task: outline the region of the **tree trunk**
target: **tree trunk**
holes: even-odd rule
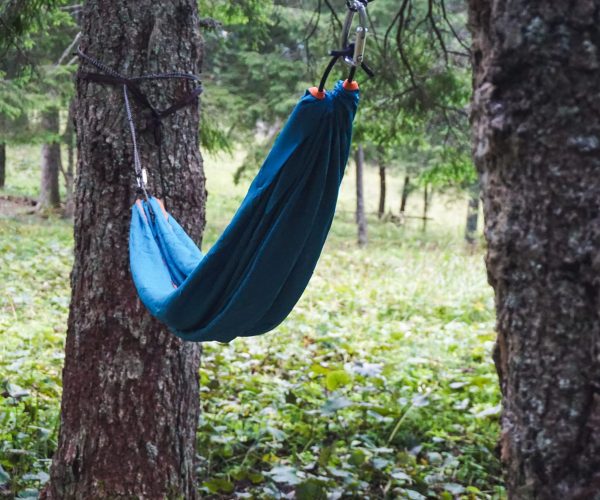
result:
[[[366,245],[368,241],[367,234],[367,225],[364,202],[364,183],[363,179],[364,169],[364,150],[362,145],[358,145],[355,158],[356,168],[356,198],[357,202],[356,209],[356,219],[358,230],[358,245],[362,247]]]
[[[380,191],[378,211],[378,218],[381,219],[385,215],[386,193],[386,168],[384,165],[379,165]]]
[[[74,124],[75,116],[75,100],[73,99],[70,104],[65,134],[65,140],[67,147],[67,168],[64,174],[65,180],[66,196],[64,214],[66,217],[70,217],[74,215],[74,199],[73,194],[74,170],[74,164],[75,156],[74,151],[75,141]]]
[[[128,232],[131,206],[136,199],[131,140],[125,119],[122,88],[77,80],[76,127],[78,150],[78,172],[75,189],[75,260],[71,278],[72,294],[67,334],[59,442],[44,497],[55,499],[133,498],[160,499],[195,498],[194,472],[195,436],[199,410],[198,379],[200,345],[180,341],[146,311],[136,295],[128,265]],[[196,0],[157,2],[153,0],[89,0],[83,9],[81,49],[88,54],[100,58],[108,66],[128,75],[172,71],[198,72],[201,56]],[[171,212],[198,243],[204,226],[205,185],[198,145],[198,106],[188,106],[166,119],[163,128],[163,164],[159,169],[153,132],[142,119],[143,111],[132,101],[142,164],[148,168],[150,192],[165,200]],[[183,79],[143,83],[151,101],[159,110],[164,108],[193,87]]]
[[[0,188],[3,188],[5,186],[6,168],[6,144],[4,143],[0,143]]]
[[[470,0],[470,22],[473,30],[474,90],[472,118],[475,160],[480,174],[488,248],[487,263],[489,281],[495,290],[498,334],[495,356],[503,397],[501,450],[506,469],[507,490],[511,499],[592,499],[600,497],[600,153],[600,57],[600,1],[552,2]]]
[[[423,195],[423,204],[422,227],[422,231],[425,232],[427,228],[428,215],[430,202],[430,196],[429,185],[425,184]]]
[[[410,192],[410,178],[407,174],[404,179],[404,180],[401,197],[400,214],[401,217],[403,217],[405,213],[408,196]]]
[[[61,162],[61,149],[58,140],[53,141],[42,145],[41,158],[41,178],[40,191],[37,208],[41,210],[51,208],[58,208],[60,204],[59,179],[59,173],[62,167]],[[42,127],[45,132],[58,135],[59,131],[59,108],[52,108],[42,113]]]
[[[470,245],[474,245],[477,241],[477,233],[479,209],[479,199],[480,195],[479,184],[475,183],[469,190],[469,198],[468,202],[465,235],[466,242]]]

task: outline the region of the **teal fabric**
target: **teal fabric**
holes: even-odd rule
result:
[[[130,233],[130,265],[133,279],[141,300],[153,315],[168,325],[173,332],[184,340],[228,342],[236,337],[257,335],[271,330],[284,320],[301,296],[315,268],[333,219],[340,185],[349,154],[353,122],[359,99],[358,91],[346,91],[340,82],[320,101],[307,92],[296,106],[231,222],[207,254],[203,254],[171,215],[165,218],[156,198],[133,205]],[[155,217],[150,216],[148,204],[152,206]]]

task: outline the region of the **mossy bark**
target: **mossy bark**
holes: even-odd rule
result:
[[[72,274],[72,296],[67,332],[59,443],[51,469],[51,479],[42,497],[56,499],[133,498],[196,498],[194,479],[195,436],[199,409],[198,385],[199,345],[180,341],[148,314],[137,297],[129,272],[128,237],[130,209],[136,198],[131,141],[125,120],[122,89],[77,79],[75,116],[78,152],[77,177],[75,187],[75,259]],[[196,0],[161,2],[150,0],[89,0],[83,8],[81,49],[126,75],[173,71],[198,72],[201,59],[201,41],[199,37]],[[143,110],[133,105],[143,166],[148,167],[150,192],[164,199],[168,208],[198,244],[203,230],[206,193],[201,158],[198,148],[198,107],[192,104],[164,121],[162,167],[157,166],[157,146]],[[189,82],[181,80],[144,83],[151,100],[160,110],[192,88]],[[87,65],[85,71],[96,71]]]
[[[469,8],[473,37],[474,90],[472,118],[475,160],[480,174],[488,248],[487,263],[489,281],[495,290],[498,338],[495,356],[503,397],[501,452],[505,465],[508,494],[511,499],[600,499],[600,56],[600,0],[577,0],[572,2],[471,0]]]

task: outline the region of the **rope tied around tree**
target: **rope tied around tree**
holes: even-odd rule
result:
[[[196,75],[181,72],[151,73],[134,77],[126,77],[98,60],[86,54],[79,47],[76,53],[83,61],[92,65],[103,73],[82,72],[79,77],[86,80],[101,84],[117,85],[122,86],[125,112],[132,143],[134,168],[137,184],[137,195],[149,201],[149,195],[147,191],[147,169],[143,167],[139,154],[137,136],[130,102],[129,95],[141,106],[150,111],[150,121],[155,143],[158,148],[158,170],[162,169],[162,120],[195,101],[203,91],[200,79]],[[139,86],[139,82],[151,80],[160,80],[162,79],[185,79],[200,83],[196,87],[179,99],[175,103],[162,111],[153,106],[149,99]]]

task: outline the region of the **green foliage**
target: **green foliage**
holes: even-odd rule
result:
[[[500,469],[494,451],[497,433],[498,403],[497,379],[490,360],[493,341],[493,306],[482,275],[473,273],[478,258],[459,254],[453,242],[432,245],[406,235],[398,240],[386,238],[386,245],[371,247],[368,255],[343,244],[354,223],[349,216],[338,216],[333,227],[334,233],[307,293],[288,320],[271,335],[226,346],[206,345],[201,373],[203,409],[199,437],[203,476],[227,481],[228,488],[250,492],[253,498],[282,498],[282,492],[294,489],[301,498],[318,498],[327,495],[362,498],[498,498]],[[224,494],[213,483],[203,485],[205,492]],[[370,225],[375,238],[385,230],[373,220]]]
[[[252,144],[257,123],[271,124],[288,115],[303,84],[298,84],[298,76],[303,74],[302,54],[299,44],[301,26],[298,15],[290,15],[291,9],[274,6],[273,2],[264,0],[235,2],[200,2],[201,12],[216,19],[221,24],[205,33],[204,81],[206,89],[203,99],[203,126],[209,125],[212,130],[228,131],[220,136]],[[212,143],[210,147],[213,151],[227,145],[222,141]]]
[[[460,238],[443,233],[423,233],[369,219],[371,243],[368,253],[353,246],[355,227],[351,212],[338,211],[329,241],[308,290],[290,317],[277,330],[261,337],[237,340],[228,345],[205,343],[200,375],[202,412],[197,435],[199,462],[198,489],[207,498],[228,498],[235,494],[253,498],[277,499],[292,492],[300,499],[337,498],[501,498],[500,465],[494,450],[498,436],[499,391],[491,357],[493,341],[493,303],[479,254],[465,254]],[[38,490],[47,477],[49,460],[56,446],[63,347],[67,316],[72,245],[70,225],[63,220],[20,217],[0,219],[0,485],[0,491],[21,492]],[[230,170],[209,166],[208,244],[214,241],[238,205],[243,188],[232,188]]]
[[[450,10],[446,11],[435,1],[427,3],[411,2],[399,4],[391,0],[382,0],[369,6],[372,23],[367,55],[377,72],[376,78],[362,84],[363,94],[367,97],[362,101],[356,136],[357,141],[373,144],[377,155],[368,155],[376,161],[390,167],[401,167],[413,176],[420,176],[422,184],[432,184],[439,188],[451,186],[464,189],[476,175],[470,159],[467,111],[470,95],[470,67],[468,58],[463,46],[465,42],[458,39],[454,26],[464,27],[464,6],[446,2]],[[469,36],[462,28],[460,36]]]
[[[55,10],[59,6],[65,3],[64,0],[4,0],[0,6],[0,51],[8,46],[17,42],[18,38],[33,30],[39,29],[44,23],[48,14]]]
[[[47,480],[51,455],[56,447],[65,324],[68,307],[69,286],[67,279],[71,263],[71,227],[61,220],[43,221],[32,219],[19,221],[0,220],[0,281],[1,285],[0,314],[0,437],[0,479],[0,493],[5,483],[10,491],[22,494],[36,490]]]
[[[26,31],[19,31],[20,35],[15,39],[12,45],[4,50],[4,56],[0,61],[0,133],[4,142],[16,143],[43,142],[58,140],[56,136],[47,134],[40,122],[41,115],[50,108],[65,108],[73,93],[72,75],[75,69],[75,64],[66,64],[70,56],[62,58],[63,54],[75,36],[77,29],[74,19],[69,13],[49,6],[56,7],[64,2],[44,2],[46,8],[41,10]],[[21,8],[26,9],[41,2],[24,2]],[[0,23],[4,21],[0,13]]]

